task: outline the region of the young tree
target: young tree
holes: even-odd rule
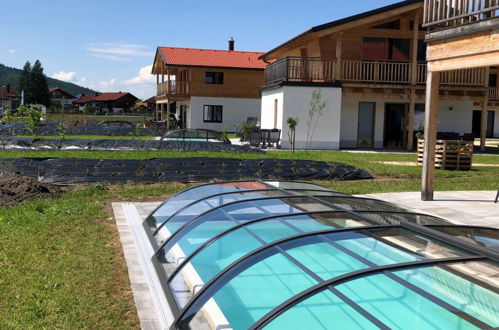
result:
[[[309,112],[308,110],[307,129],[306,150],[309,150],[312,144],[313,135],[314,133],[320,117],[322,116],[324,108],[326,107],[326,102],[322,100],[322,95],[320,90],[314,90],[312,94],[312,99],[310,105]]]
[[[31,77],[31,103],[42,104],[46,106],[50,106],[50,99],[48,91],[47,77],[45,75],[43,71],[43,67],[38,59],[33,66],[30,77]]]
[[[295,149],[295,137],[296,127],[298,124],[298,118],[296,117],[288,117],[287,120],[287,124],[289,129],[288,134],[288,138],[292,148],[292,153],[294,153]]]
[[[24,91],[24,104],[29,104],[31,101],[31,71],[32,71],[30,62],[28,61],[27,61],[24,66],[20,76],[19,79],[19,86],[21,91]]]

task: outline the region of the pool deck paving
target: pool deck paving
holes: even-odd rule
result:
[[[414,211],[438,216],[447,219],[453,223],[466,225],[485,226],[499,228],[499,203],[495,204],[493,201],[497,191],[454,191],[452,192],[436,192],[434,201],[421,201],[419,192],[387,193],[361,195],[357,196],[374,198],[394,203]],[[153,298],[154,294],[149,281],[145,273],[138,247],[132,233],[131,226],[123,210],[124,203],[112,203],[113,209],[128,269],[133,295],[142,329],[153,330],[162,329],[159,314],[156,309]],[[136,208],[141,222],[161,203],[157,202],[150,202],[146,203],[133,203]]]

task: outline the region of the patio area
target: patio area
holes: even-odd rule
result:
[[[435,201],[421,201],[420,192],[412,192],[390,193],[359,195],[379,199],[397,204],[408,209],[442,217],[456,224],[484,226],[499,228],[499,203],[495,204],[494,201],[497,191],[451,191],[447,192],[435,192]]]

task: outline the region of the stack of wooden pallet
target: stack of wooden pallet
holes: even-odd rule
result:
[[[473,147],[473,141],[447,140],[436,140],[435,159],[435,167],[437,168],[451,170],[470,170],[472,165]],[[423,164],[424,140],[419,139],[418,142],[418,153],[417,164],[421,167]]]

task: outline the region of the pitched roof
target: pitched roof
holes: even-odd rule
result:
[[[270,54],[287,45],[312,33],[318,32],[362,19],[368,17],[376,15],[400,8],[411,5],[417,3],[423,2],[425,0],[405,0],[386,6],[382,7],[355,15],[351,16],[327,23],[316,26],[309,29],[294,37],[278,46],[263,54],[260,58],[263,59]]]
[[[59,91],[67,96],[71,97],[69,98],[74,98],[75,96],[65,91],[60,88],[49,88],[49,94],[56,91]]]
[[[0,99],[2,99],[19,98],[20,96],[19,92],[14,88],[11,86],[0,86]]]
[[[156,103],[156,97],[154,96],[151,97],[143,101],[145,103]]]
[[[190,66],[211,67],[230,68],[253,69],[264,69],[267,64],[258,58],[264,53],[260,52],[236,51],[223,50],[203,49],[168,47],[158,47],[158,50],[162,57],[166,65],[179,66]]]
[[[73,101],[73,103],[77,103],[82,104],[94,101],[96,97],[96,95],[94,94],[88,94],[83,96],[77,100]]]
[[[127,95],[131,95],[133,98],[137,98],[131,94],[127,92],[111,92],[109,93],[103,93],[95,97],[95,101],[103,101],[101,102],[108,101],[115,101]]]
[[[85,95],[83,96],[79,99],[73,102],[75,103],[82,104],[92,102],[102,102],[115,101],[123,97],[128,95],[135,99],[137,99],[135,96],[130,93],[126,92],[110,92],[108,93],[104,93],[96,95],[92,94]]]

